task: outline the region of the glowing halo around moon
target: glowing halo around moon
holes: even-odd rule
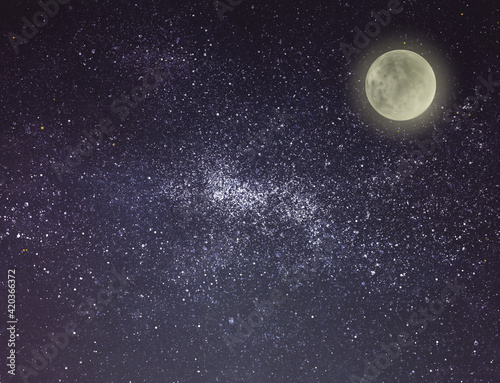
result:
[[[370,67],[366,76],[365,85],[366,94],[371,105],[379,114],[391,120],[400,121],[406,121],[416,118],[426,111],[433,102],[436,92],[436,78],[433,70],[429,63],[421,56],[409,50],[393,50],[378,57]]]

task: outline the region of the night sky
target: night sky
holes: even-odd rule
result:
[[[9,0],[1,6],[0,93],[0,302],[2,322],[0,328],[0,382],[85,383],[289,383],[500,382],[499,298],[500,128],[500,8],[497,0],[389,1],[289,1],[233,0],[175,1],[147,0],[127,1]],[[437,94],[428,111],[413,120],[398,123],[377,114],[368,102],[363,81],[372,62],[381,55],[396,48],[413,51],[427,60],[436,74]],[[367,40],[358,35],[376,18],[380,30]],[[6,358],[15,351],[14,374]]]

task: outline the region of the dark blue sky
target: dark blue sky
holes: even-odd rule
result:
[[[377,362],[375,382],[499,382],[498,293],[500,13],[493,1],[449,1],[431,2],[401,1],[402,10],[347,63],[340,46],[354,43],[355,27],[363,28],[373,19],[370,13],[387,9],[387,1],[374,3],[305,1],[269,2],[244,0],[220,20],[212,2],[114,1],[68,2],[16,52],[8,36],[22,37],[23,16],[30,20],[41,9],[35,0],[3,4],[1,15],[0,73],[3,90],[0,96],[1,302],[7,308],[7,270],[16,269],[16,377],[10,376],[4,362],[0,368],[1,382],[180,382],[184,383],[357,382]],[[402,125],[374,115],[364,93],[364,74],[374,58],[392,49],[410,49],[433,64],[439,91],[427,114]],[[396,344],[406,331],[415,343],[406,347],[393,346],[402,352],[385,368],[380,367],[381,344]],[[444,288],[455,281],[464,287],[454,299],[432,314]],[[70,322],[78,327],[78,336],[69,331],[65,348],[50,348],[56,333],[62,343]],[[118,292],[107,288],[121,271],[130,277]],[[0,333],[2,361],[7,358],[7,325]],[[33,352],[47,362],[45,366],[33,364]],[[249,315],[259,322],[249,327]]]

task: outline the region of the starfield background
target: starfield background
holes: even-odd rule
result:
[[[0,186],[1,382],[133,383],[138,382],[223,383],[354,382],[500,382],[498,237],[499,233],[500,14],[498,1],[400,1],[401,11],[383,22],[388,1],[210,1],[50,1],[20,0],[1,3]],[[439,92],[426,114],[405,125],[374,115],[364,92],[364,74],[375,58],[392,49],[410,49],[428,60],[435,71]],[[385,25],[367,41],[355,35],[378,15]],[[14,369],[8,366],[12,349],[15,353]],[[47,21],[39,12],[48,7]]]

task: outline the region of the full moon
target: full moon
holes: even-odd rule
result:
[[[423,113],[432,104],[436,91],[436,78],[430,65],[423,57],[411,51],[405,50],[394,50],[384,54],[376,59],[369,69],[366,77],[365,88],[368,99],[373,108],[381,115],[391,120],[402,121],[414,119]]]

